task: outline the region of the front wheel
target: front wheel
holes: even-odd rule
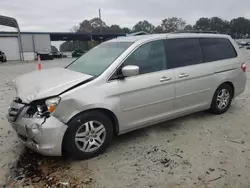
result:
[[[233,95],[233,91],[231,86],[227,84],[223,84],[217,89],[213,97],[212,103],[211,106],[210,111],[215,114],[221,114],[226,112],[230,106],[232,101]]]
[[[108,146],[111,143],[113,135],[113,127],[112,122],[109,117],[102,113],[97,111],[92,111],[84,113],[78,115],[71,120],[68,125],[69,126],[65,134],[63,144],[63,149],[66,153],[68,155],[74,158],[81,159],[85,159],[93,157],[103,152]]]

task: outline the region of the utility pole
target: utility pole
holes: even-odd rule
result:
[[[100,33],[102,33],[102,24],[101,13],[101,9],[99,9],[99,13],[100,27]]]

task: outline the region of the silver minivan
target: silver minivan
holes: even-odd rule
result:
[[[241,57],[236,43],[228,35],[206,34],[159,34],[117,38],[103,43],[83,55],[64,68],[56,68],[32,72],[21,76],[15,80],[17,96],[11,103],[8,113],[8,119],[17,134],[20,141],[30,148],[44,155],[57,156],[64,154],[83,159],[95,156],[102,152],[111,143],[113,136],[122,134],[151,125],[195,112],[209,109],[213,114],[221,114],[227,111],[233,99],[244,91],[246,83],[246,64]]]

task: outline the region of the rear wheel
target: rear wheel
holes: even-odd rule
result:
[[[228,84],[222,84],[216,91],[213,97],[212,103],[211,106],[210,111],[215,114],[220,114],[225,113],[228,109],[230,107],[233,96],[233,92],[232,87]]]
[[[68,125],[69,126],[64,138],[63,148],[66,154],[74,158],[81,159],[85,159],[93,157],[103,152],[107,147],[111,143],[113,135],[113,127],[112,122],[109,117],[102,113],[97,111],[91,111],[84,113],[80,114],[73,118]]]

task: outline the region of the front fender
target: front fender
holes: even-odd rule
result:
[[[108,103],[102,102],[104,103],[85,104],[79,101],[77,101],[74,99],[70,99],[62,101],[61,102],[57,107],[53,115],[64,123],[66,124],[76,115],[80,113],[85,111],[99,108],[108,110],[112,112],[116,115],[116,111],[119,110],[119,105],[117,105],[119,102],[119,100],[113,101]]]

